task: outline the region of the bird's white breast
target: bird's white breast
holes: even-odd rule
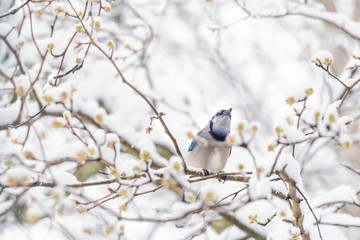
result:
[[[221,171],[222,169],[223,162],[222,159],[222,155],[220,149],[216,147],[217,148],[214,148],[213,152],[210,156],[209,162],[208,169],[214,171]]]

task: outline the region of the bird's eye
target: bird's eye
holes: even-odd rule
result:
[[[220,116],[224,114],[225,110],[221,110],[217,112],[216,115],[216,116]]]

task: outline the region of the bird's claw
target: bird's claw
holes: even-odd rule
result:
[[[225,182],[227,178],[227,176],[220,176],[222,177],[218,178],[218,181],[224,183],[225,183]],[[219,172],[216,173],[218,174],[226,173],[223,171],[219,171]]]
[[[204,176],[209,176],[210,174],[210,172],[206,169],[202,169],[204,173]]]
[[[218,181],[223,183],[224,184],[227,178],[227,176],[223,176],[219,178]]]

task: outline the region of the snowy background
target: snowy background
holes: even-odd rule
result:
[[[356,0],[299,1],[295,0],[254,0],[222,1],[211,0],[181,1],[152,0],[112,1],[97,0],[31,1],[1,1],[0,13],[0,239],[270,239],[274,240],[303,239],[360,239],[360,182],[359,117],[360,15],[360,2]],[[230,174],[226,183],[219,183],[217,174],[210,179],[194,168],[185,172],[181,167],[192,137],[203,128],[218,110],[233,107],[231,136],[227,141],[233,148],[224,171]],[[194,201],[187,204],[181,202],[181,188],[194,191]],[[186,228],[176,228],[174,221],[193,215]],[[166,126],[177,142],[173,141],[165,131]]]

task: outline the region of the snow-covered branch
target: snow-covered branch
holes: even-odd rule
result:
[[[359,222],[358,149],[360,109],[358,105],[360,76],[359,48],[354,42],[360,40],[359,25],[346,8],[331,13],[310,1],[167,1],[43,0],[25,1],[11,5],[11,1],[0,5],[0,215],[3,228],[0,238],[29,238],[100,239],[277,239],[327,239],[331,236],[349,240],[358,235]],[[232,149],[224,170],[217,172],[185,166],[185,160],[190,140],[202,147],[227,147]],[[211,141],[196,135],[216,111],[227,108],[233,108],[230,135],[223,141]],[[45,235],[36,229],[49,229]],[[341,230],[352,227],[355,233]],[[219,153],[215,152],[210,157],[217,158]]]

